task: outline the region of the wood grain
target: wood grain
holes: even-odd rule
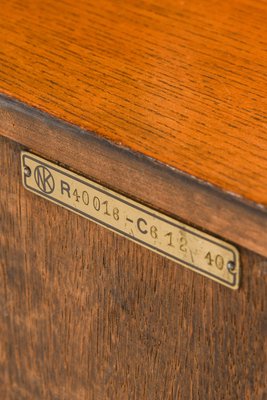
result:
[[[138,155],[88,131],[84,131],[72,125],[65,123],[46,114],[0,95],[0,134],[12,139],[21,144],[27,149],[90,178],[114,190],[173,217],[201,229],[205,229],[230,241],[238,244],[262,255],[267,256],[267,236],[263,234],[267,229],[267,215],[266,211],[250,203],[210,186],[187,175],[143,155]]]
[[[1,137],[0,142],[1,176],[0,195],[0,391],[2,400],[64,400],[115,400],[137,399],[152,400],[239,399],[260,400],[265,398],[266,358],[264,343],[266,339],[266,281],[267,259],[241,249],[243,275],[241,289],[235,292],[190,271],[124,238],[24,190],[20,180],[19,153],[21,146]]]
[[[57,2],[50,0],[3,0],[1,4],[0,35],[0,91],[59,118],[95,133],[123,146],[151,157],[227,191],[267,207],[266,73],[266,35],[267,1],[229,0],[221,2],[214,0],[198,0],[186,1],[164,0],[82,1],[76,2],[68,0]]]

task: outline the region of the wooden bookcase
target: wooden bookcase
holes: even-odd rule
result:
[[[129,399],[164,400],[265,399],[266,392],[267,161],[265,53],[267,8],[265,3],[246,1],[209,2],[205,0],[189,2],[166,1],[84,2],[28,1],[24,3],[15,0],[1,5],[0,38],[0,166],[0,398],[4,400],[23,399],[120,400]],[[235,246],[241,254],[241,278],[239,290],[232,290],[26,190],[22,185],[20,155],[25,150],[35,154],[153,209]]]

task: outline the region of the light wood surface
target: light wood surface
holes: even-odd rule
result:
[[[257,400],[263,399],[266,386],[265,327],[267,260],[241,249],[242,263],[242,286],[239,291],[233,291],[182,267],[130,241],[27,191],[22,187],[20,177],[20,146],[4,138],[0,138],[1,191],[0,206],[0,384],[1,400],[188,400],[240,399]]]
[[[0,91],[59,118],[95,133],[123,146],[146,155],[250,201],[267,206],[267,147],[266,124],[266,35],[267,1],[229,0],[221,2],[213,0],[197,0],[187,1],[165,0],[141,1],[133,0],[113,1],[101,0],[97,1],[5,0],[1,2],[0,35]]]

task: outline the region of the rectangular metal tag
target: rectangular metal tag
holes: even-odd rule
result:
[[[149,249],[166,257],[175,262],[233,289],[238,289],[240,276],[240,268],[239,253],[234,246],[167,216],[140,203],[132,200],[105,187],[33,154],[23,151],[21,155],[22,171],[22,178],[24,187],[32,192],[68,209],[144,246]]]

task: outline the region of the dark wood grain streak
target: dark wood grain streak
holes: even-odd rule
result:
[[[266,357],[264,353],[266,304],[266,282],[267,260],[241,248],[242,270],[242,288],[235,292],[190,271],[130,241],[26,191],[20,181],[19,153],[21,146],[1,137],[0,142],[1,177],[0,194],[0,391],[2,400],[114,400],[168,400],[225,399],[263,400],[265,395]]]
[[[128,196],[136,199],[177,218],[221,236],[227,240],[232,241],[263,255],[267,256],[267,237],[262,233],[267,231],[267,212],[252,204],[220,191],[193,178],[147,157],[124,148],[91,133],[65,123],[10,99],[0,96],[0,133],[22,144],[33,151],[47,158],[64,164],[68,167]]]
[[[48,113],[157,160],[246,199],[267,206],[266,74],[267,1],[247,0],[193,0],[187,1],[163,0],[82,0],[78,2],[71,0],[56,1],[52,0],[3,0],[1,4],[0,35],[0,91]]]

